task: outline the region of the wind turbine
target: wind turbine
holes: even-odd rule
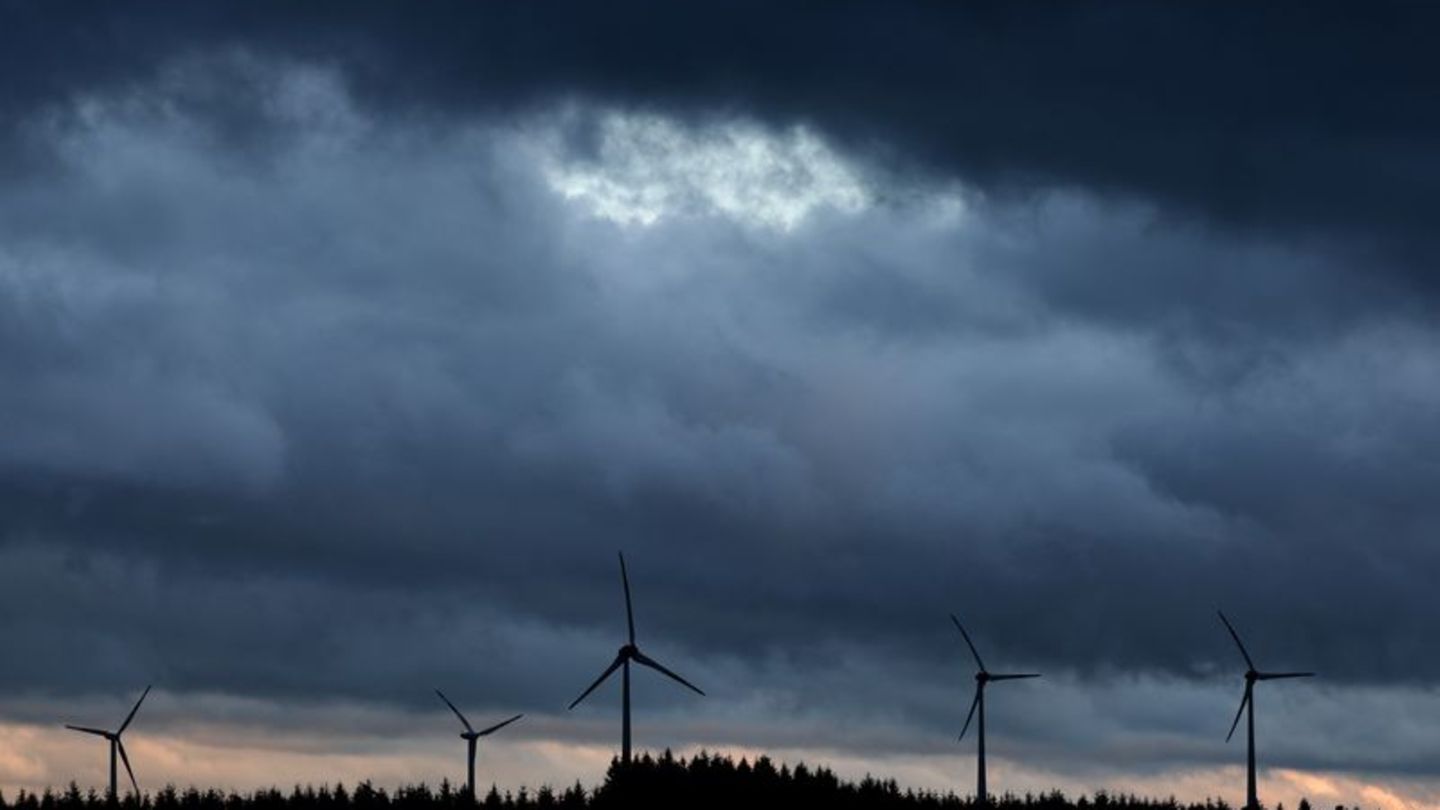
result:
[[[963,739],[966,732],[978,709],[977,786],[977,805],[985,806],[988,802],[986,778],[985,743],[985,712],[984,701],[985,687],[989,682],[1035,678],[1041,677],[1039,673],[1005,674],[992,674],[986,668],[967,632],[953,613],[950,617],[961,634],[975,659],[979,669],[975,675],[976,689],[966,720],[959,739]]]
[[[625,596],[628,631],[628,642],[620,648],[613,662],[568,708],[572,710],[619,668],[622,672],[622,699],[623,711],[622,734],[622,764],[627,765],[631,762],[631,720],[630,675],[631,662],[648,667],[670,678],[704,697],[704,692],[677,674],[642,653],[635,644],[635,631],[630,589],[623,553],[619,553],[619,559]]]
[[[1242,714],[1248,714],[1247,789],[1247,799],[1246,810],[1259,810],[1256,782],[1255,736],[1253,691],[1256,681],[1309,677],[1314,677],[1314,672],[1285,672],[1277,673],[1257,671],[1254,663],[1243,644],[1237,632],[1222,612],[1216,611],[1239,649],[1247,665],[1245,676],[1246,684],[1241,703],[1226,739],[1229,743],[1238,725]]]
[[[478,738],[487,736],[521,718],[523,714],[517,715],[497,724],[477,732],[471,726],[468,721],[449,699],[437,688],[435,692],[460,720],[466,731],[459,734],[468,743],[467,760],[467,789],[469,797],[473,801],[475,797],[475,763]]]
[[[113,732],[101,729],[66,724],[66,728],[77,731],[104,737],[110,744],[108,797],[112,802],[118,800],[117,779],[117,752],[129,775],[137,798],[140,794],[136,780],[121,739],[122,734],[130,724],[151,688],[147,686],[141,696],[118,729]]]

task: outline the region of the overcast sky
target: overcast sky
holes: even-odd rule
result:
[[[443,687],[477,723],[527,714],[481,747],[480,781],[513,786],[597,781],[618,742],[618,686],[564,711],[624,641],[617,549],[628,555],[641,647],[708,691],[701,699],[646,671],[636,673],[636,744],[771,754],[963,793],[974,785],[973,739],[958,744],[974,668],[946,614],[961,615],[992,668],[1046,673],[990,692],[991,789],[1122,789],[1242,802],[1244,743],[1223,741],[1242,691],[1243,662],[1214,614],[1228,612],[1263,669],[1316,669],[1321,679],[1262,685],[1257,696],[1263,798],[1391,808],[1440,806],[1440,544],[1440,229],[1439,17],[1431,7],[841,3],[807,14],[771,3],[381,4],[49,4],[0,1],[0,754],[0,789],[104,780],[104,746],[59,724],[116,725],[146,683],[157,689],[126,738],[141,784],[261,785],[370,778],[385,785],[463,775],[463,742],[431,689]]]

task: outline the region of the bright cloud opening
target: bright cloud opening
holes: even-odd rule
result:
[[[660,116],[610,113],[601,118],[595,156],[576,160],[555,148],[545,160],[545,176],[553,189],[568,199],[587,206],[594,215],[624,225],[652,225],[667,217],[716,213],[747,225],[790,231],[819,209],[856,213],[869,206],[872,194],[856,171],[812,132],[799,126],[778,133],[740,121],[696,131]]]

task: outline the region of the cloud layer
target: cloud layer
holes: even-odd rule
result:
[[[156,680],[177,706],[156,716],[157,731],[186,737],[183,702],[232,737],[283,747],[306,726],[358,730],[362,748],[433,712],[431,686],[461,684],[478,710],[533,713],[529,745],[606,746],[613,735],[606,704],[566,717],[558,712],[608,661],[622,629],[614,550],[630,555],[642,644],[713,693],[708,702],[643,683],[654,743],[769,748],[920,769],[947,755],[967,697],[968,664],[944,616],[962,613],[990,658],[1052,675],[1003,699],[998,748],[1037,773],[1091,787],[1121,761],[1132,778],[1214,774],[1237,755],[1220,744],[1240,663],[1212,612],[1224,606],[1265,666],[1320,669],[1325,683],[1265,693],[1266,761],[1363,785],[1387,778],[1417,798],[1440,740],[1414,719],[1436,716],[1433,569],[1437,348],[1426,273],[1431,238],[1400,205],[1426,189],[1424,161],[1390,178],[1384,203],[1361,192],[1384,160],[1403,160],[1427,113],[1397,121],[1389,104],[1328,126],[1311,93],[1275,106],[1221,93],[1253,58],[1241,47],[1207,80],[1181,70],[1193,42],[1158,60],[1161,75],[1214,89],[1190,110],[1157,109],[1146,125],[1120,98],[1154,79],[1106,72],[1044,73],[1064,46],[1022,71],[1000,44],[1022,24],[1003,10],[954,22],[962,47],[903,95],[883,91],[920,67],[880,63],[873,87],[829,44],[863,36],[886,42],[927,25],[920,8],[873,32],[826,21],[802,71],[767,63],[787,18],[755,34],[755,68],[728,61],[718,35],[665,75],[653,45],[628,65],[575,48],[507,91],[503,47],[457,62],[478,86],[438,77],[460,42],[414,21],[377,40],[362,8],[323,55],[274,29],[263,4],[223,25],[207,11],[135,33],[135,60],[56,65],[24,49],[40,85],[6,87],[8,161],[0,218],[0,629],[12,651],[3,714],[23,731]],[[1398,45],[1336,92],[1341,107],[1410,56]],[[1203,25],[1260,38],[1274,19],[1218,15]],[[1322,13],[1288,43],[1301,62],[1330,32]],[[465,37],[541,36],[525,13]],[[89,34],[105,47],[131,30],[114,20]],[[943,114],[920,104],[953,86],[961,99]],[[1066,41],[1110,16],[1077,11]],[[174,45],[185,31],[213,37],[215,49]],[[77,37],[79,30],[42,15],[27,24]],[[2,779],[33,785],[34,768],[20,761]],[[1314,133],[1310,152],[1289,149],[1295,133]],[[1256,67],[1258,88],[1291,79]]]

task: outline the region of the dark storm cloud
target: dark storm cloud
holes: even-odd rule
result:
[[[63,11],[9,3],[1,99],[13,120],[68,95],[103,88],[122,91],[161,72],[172,59],[230,47],[342,66],[356,93],[390,111],[422,118],[527,107],[569,95],[700,116],[727,109],[784,123],[806,121],[856,149],[887,152],[903,165],[952,173],[1003,194],[1061,185],[1133,195],[1228,226],[1342,246],[1359,262],[1399,271],[1401,287],[1432,290],[1436,246],[1430,225],[1437,188],[1435,79],[1440,73],[1428,36],[1440,21],[1426,5],[1277,4],[1262,8],[1140,3],[1067,6],[1041,14],[1009,4],[834,4],[821,11],[763,3],[700,7],[662,3],[589,3],[495,7],[431,4],[421,11],[387,4],[208,4],[194,8],[69,6]],[[222,121],[228,137],[242,137],[253,122],[223,96],[189,100]]]
[[[429,709],[431,683],[463,680],[494,705],[553,711],[607,663],[621,627],[614,549],[630,551],[642,642],[746,714],[717,738],[802,744],[765,717],[883,717],[900,732],[853,738],[853,747],[892,747],[913,728],[947,740],[963,708],[966,663],[944,614],[961,611],[991,656],[1095,686],[1124,671],[1206,685],[1238,663],[1210,609],[1231,608],[1263,663],[1321,669],[1332,682],[1408,687],[1440,676],[1427,635],[1440,616],[1431,596],[1435,413],[1437,336],[1405,299],[1430,246],[1416,219],[1432,181],[1420,142],[1432,111],[1397,111],[1414,91],[1402,12],[1380,12],[1363,53],[1333,66],[1338,14],[1210,16],[1147,8],[1064,11],[1042,23],[1012,11],[911,6],[874,25],[853,5],[824,18],[679,18],[675,8],[588,8],[572,28],[517,5],[468,23],[353,5],[333,20],[250,5],[68,20],[14,5],[5,59],[36,77],[3,86],[19,157],[0,196],[0,529],[7,640],[28,654],[0,676],[18,694],[120,691],[155,676],[173,690],[294,701],[349,699]],[[592,217],[553,191],[540,162],[606,167],[604,115],[618,105],[657,111],[700,132],[739,117],[772,134],[803,120],[842,146],[878,191],[865,211],[820,210],[783,235],[703,209],[634,230]],[[1042,751],[1081,739],[1094,714],[1068,699],[1017,710],[1016,737]],[[1195,697],[1176,717],[1158,688],[1120,729],[1209,734]],[[937,217],[925,201],[959,177],[962,213]],[[1189,740],[1169,749],[1208,763],[1224,752]],[[688,697],[654,688],[647,705],[680,706]]]
[[[1218,600],[1186,583],[1224,581],[1223,559],[1252,537],[1327,529],[1312,503],[1277,497],[1236,500],[1257,478],[1176,466],[1206,453],[1162,444],[1177,428],[1207,448],[1236,440],[1235,460],[1287,415],[1244,405],[1194,412],[1188,382],[1172,380],[1142,340],[1088,329],[1056,333],[1026,291],[1025,277],[1098,239],[1098,225],[1067,228],[1061,216],[1034,230],[1032,246],[998,258],[986,209],[958,235],[881,210],[873,219],[816,223],[794,240],[753,240],[697,223],[662,227],[639,241],[570,218],[489,134],[428,139],[418,159],[404,136],[372,135],[349,113],[291,123],[309,136],[265,163],[212,162],[206,136],[127,100],[68,146],[72,179],[14,192],[11,211],[39,207],[51,216],[10,219],[15,368],[7,406],[14,515],[63,515],[71,543],[128,546],[199,563],[321,570],[328,576],[414,587],[476,575],[547,618],[571,621],[585,604],[612,603],[611,548],[624,545],[669,559],[683,578],[650,586],[723,604],[738,580],[755,591],[709,634],[744,651],[811,634],[922,637],[920,617],[942,612],[952,593],[1045,586],[1050,600],[1095,599],[1112,616],[1167,602],[1183,612]],[[1030,625],[1033,649],[1053,649],[1056,661],[1191,666],[1194,636],[1169,631],[1177,615],[1160,611],[1097,651],[1066,641],[1065,618],[1012,606],[991,617]],[[915,333],[901,302],[847,291],[897,283],[950,294],[935,300],[969,330]],[[696,249],[712,255],[710,271],[677,276],[678,309],[655,309],[665,287],[603,292],[638,269],[684,268]],[[1149,250],[1182,257],[1193,245],[1187,235],[1110,227],[1116,257]],[[1336,468],[1320,441],[1274,451],[1306,484]],[[596,579],[580,598],[551,592],[541,552]],[[293,98],[345,101],[321,79],[303,74],[268,103],[283,111]],[[761,332],[734,331],[729,308],[739,301],[752,308]],[[912,555],[875,555],[890,539],[910,538]],[[899,585],[933,603],[887,605]],[[1013,298],[1008,316],[966,303]],[[1162,532],[1218,538],[1214,545],[1151,537]],[[1395,427],[1408,435],[1428,422],[1419,410]],[[876,253],[899,238],[912,247],[901,256]],[[713,559],[682,563],[693,548],[713,548]],[[1049,390],[1067,400],[1062,410],[1039,406]],[[1239,261],[1244,245],[1208,250]],[[667,631],[686,625],[675,615],[656,618]],[[1266,493],[1290,479],[1264,473]],[[568,227],[572,246],[544,236]],[[1105,583],[1134,580],[1135,587],[1112,593]],[[1381,469],[1360,475],[1384,490]],[[671,607],[695,622],[707,611]],[[974,270],[942,268],[946,256]]]

